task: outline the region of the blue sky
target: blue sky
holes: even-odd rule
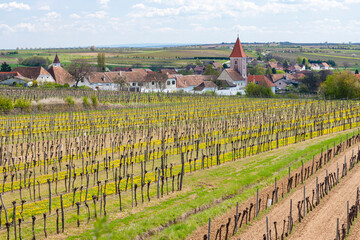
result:
[[[73,47],[95,45],[158,43],[205,43],[234,42],[238,32],[243,42],[263,42],[280,41],[303,42],[360,42],[360,0],[259,0],[255,1],[241,0],[74,0],[20,0],[16,1],[0,0],[0,49],[17,48]]]

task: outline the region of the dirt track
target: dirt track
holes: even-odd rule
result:
[[[344,222],[346,217],[346,202],[350,199],[350,205],[354,203],[356,196],[356,189],[360,182],[360,166],[356,165],[348,174],[344,179],[340,179],[339,184],[329,192],[329,194],[320,200],[320,205],[307,214],[300,224],[298,221],[297,202],[303,199],[303,186],[306,188],[306,197],[310,196],[310,202],[312,197],[312,192],[316,185],[316,176],[321,183],[326,175],[326,169],[329,172],[336,172],[337,164],[339,162],[340,174],[341,177],[341,167],[344,160],[345,153],[348,161],[352,154],[352,149],[356,149],[355,154],[357,153],[357,144],[339,155],[306,181],[305,185],[300,186],[285,199],[278,204],[274,206],[267,215],[269,219],[269,227],[272,231],[272,236],[274,240],[275,234],[273,221],[277,221],[278,238],[282,232],[283,220],[287,220],[290,209],[290,199],[293,199],[293,219],[295,227],[293,233],[286,239],[334,239],[336,232],[336,218],[340,218],[340,223]],[[264,216],[259,220],[252,224],[254,225],[248,227],[240,236],[242,240],[255,239],[261,239],[266,232],[266,217]]]
[[[340,218],[340,223],[344,223],[346,216],[346,201],[350,200],[350,206],[354,203],[356,195],[356,188],[360,182],[360,166],[356,165],[348,174],[344,179],[340,179],[340,183],[331,190],[327,196],[320,200],[320,205],[307,214],[300,224],[298,221],[298,215],[297,202],[303,199],[303,185],[306,189],[306,195],[312,202],[312,190],[315,189],[317,176],[319,183],[323,182],[326,175],[326,169],[330,173],[336,172],[338,162],[340,178],[342,171],[342,166],[345,154],[349,167],[349,160],[352,155],[352,149],[356,155],[359,143],[356,144],[338,155],[309,178],[306,180],[305,184],[299,186],[284,199],[271,208],[269,212],[263,215],[256,221],[253,220],[254,214],[254,207],[251,214],[251,224],[242,228],[240,233],[231,238],[244,240],[253,239],[263,239],[263,236],[266,232],[266,215],[269,219],[269,227],[272,231],[272,239],[275,239],[274,221],[277,221],[277,231],[279,240],[283,230],[283,221],[286,220],[285,233],[287,230],[288,218],[290,206],[290,199],[293,200],[292,206],[294,226],[293,232],[287,239],[334,239],[336,231],[336,218]],[[228,218],[232,218],[229,230],[229,235],[232,236],[232,232],[234,225],[234,218],[235,208],[223,215],[216,218],[212,221],[211,239],[215,239],[216,231],[222,224],[226,224]],[[266,194],[270,195],[275,186],[271,186],[264,189],[260,192],[261,204],[261,210],[265,209]],[[203,226],[193,233],[188,239],[202,239],[203,235],[207,232],[207,226]],[[283,178],[278,182],[279,190],[279,197],[287,190],[282,187],[286,188],[287,178]],[[240,212],[251,204],[256,202],[255,196],[240,204],[239,207]],[[310,161],[305,167],[312,164]],[[320,159],[318,155],[315,160]],[[299,173],[299,168],[295,172]],[[225,228],[223,228],[223,238]]]

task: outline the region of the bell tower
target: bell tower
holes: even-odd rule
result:
[[[238,36],[232,52],[230,56],[230,68],[239,72],[245,80],[247,77],[247,63],[246,61],[247,57],[244,51],[240,41],[239,36]]]
[[[61,64],[57,54],[56,54],[55,58],[53,62],[53,65],[54,67],[61,66]]]

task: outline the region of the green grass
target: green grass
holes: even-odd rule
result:
[[[334,141],[339,142],[341,138],[345,139],[346,133],[338,133],[331,136],[325,136],[307,142],[313,143],[299,150],[297,144],[287,147],[286,154],[281,149],[228,163],[221,166],[187,175],[184,182],[186,189],[182,192],[177,193],[169,199],[160,202],[153,206],[148,207],[135,214],[129,213],[125,218],[109,220],[107,227],[113,234],[114,239],[131,239],[142,234],[150,229],[154,229],[161,225],[163,225],[187,212],[199,207],[213,204],[214,199],[219,199],[223,197],[235,194],[235,196],[199,213],[194,214],[185,220],[173,225],[154,235],[153,239],[183,239],[194,231],[200,226],[207,224],[208,218],[213,218],[226,212],[231,208],[235,206],[236,202],[241,202],[255,194],[257,188],[261,189],[269,185],[273,184],[274,177],[280,178],[285,176],[288,172],[288,167],[295,169],[301,165],[301,160],[306,162],[312,159],[314,155],[319,154],[322,148],[329,146],[333,146]],[[79,235],[68,238],[70,239],[92,239],[93,235],[93,230],[88,230]],[[208,184],[213,185],[210,188]]]

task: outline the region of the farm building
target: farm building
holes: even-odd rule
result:
[[[55,83],[56,82],[52,75],[46,70],[42,67],[18,67],[12,70],[15,72],[17,72],[23,76],[27,78],[32,80],[36,80],[39,84],[47,82]]]

